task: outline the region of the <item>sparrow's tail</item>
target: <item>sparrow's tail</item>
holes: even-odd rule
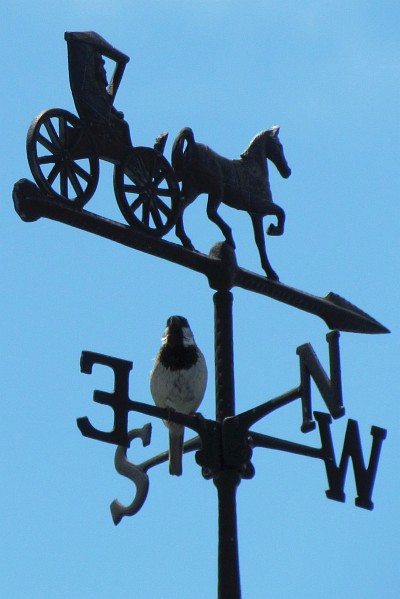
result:
[[[182,425],[176,423],[170,422],[168,423],[169,430],[169,470],[170,474],[178,476],[182,475],[182,459],[183,451],[184,429]]]

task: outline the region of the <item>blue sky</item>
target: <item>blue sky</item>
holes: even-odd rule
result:
[[[30,175],[25,149],[26,132],[32,119],[44,108],[61,107],[76,113],[69,88],[64,31],[94,30],[131,57],[115,103],[130,124],[133,145],[151,146],[161,130],[171,132],[165,154],[169,158],[173,139],[183,126],[191,125],[197,138],[228,158],[238,157],[255,133],[277,124],[293,176],[285,181],[271,165],[270,178],[274,200],[286,210],[287,224],[284,236],[266,239],[269,258],[284,283],[320,296],[334,290],[390,328],[391,335],[341,334],[342,379],[346,416],[332,425],[335,448],[339,457],[348,418],[358,420],[365,457],[369,458],[371,425],[387,428],[373,496],[375,509],[371,512],[354,507],[354,474],[349,466],[344,505],[325,498],[327,482],[323,463],[299,456],[259,449],[254,452],[255,479],[241,483],[237,495],[242,597],[288,599],[399,597],[399,412],[398,389],[399,323],[399,69],[399,5],[393,1],[210,1],[103,1],[40,2],[4,1],[0,9],[2,85],[1,252],[2,257],[1,334],[1,451],[2,457],[1,582],[4,597],[100,599],[104,597],[201,598],[216,596],[217,508],[215,487],[203,479],[192,454],[185,457],[183,478],[169,477],[166,465],[151,470],[149,496],[140,513],[114,527],[108,508],[114,497],[127,504],[132,500],[132,483],[114,472],[114,447],[80,436],[75,419],[86,414],[98,428],[110,426],[109,412],[92,401],[93,389],[111,389],[111,373],[98,366],[90,377],[79,372],[81,350],[98,352],[133,361],[130,398],[151,403],[148,377],[167,316],[185,314],[208,361],[210,378],[201,412],[214,418],[212,293],[202,275],[46,219],[24,224],[14,210],[11,195],[14,182]],[[297,346],[309,341],[327,369],[326,325],[320,319],[271,300],[236,289],[234,295],[236,403],[240,413],[299,384]],[[220,212],[232,227],[240,266],[261,273],[248,215],[224,207]],[[317,433],[301,434],[299,405],[284,408],[258,425],[259,432],[318,446]],[[206,253],[222,235],[206,218],[204,196],[185,213],[185,225],[199,251]],[[100,184],[87,209],[123,223],[113,194],[111,165],[102,162]],[[167,447],[166,428],[155,420],[131,414],[132,428],[153,421],[153,440],[149,448],[134,447],[128,455],[138,463]],[[313,388],[313,408],[325,412],[325,405]]]

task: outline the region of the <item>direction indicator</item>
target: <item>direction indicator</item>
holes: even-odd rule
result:
[[[126,246],[173,262],[206,275],[212,288],[220,288],[222,280],[226,281],[226,288],[230,289],[236,286],[271,298],[320,317],[330,329],[350,332],[371,334],[388,333],[388,329],[372,317],[336,293],[330,292],[324,297],[315,296],[239,267],[236,262],[234,251],[228,244],[216,243],[209,256],[185,248],[179,245],[149,235],[141,231],[77,207],[70,203],[52,199],[41,192],[37,186],[29,180],[23,179],[15,184],[13,194],[15,208],[22,220],[29,222],[45,217],[82,229]]]

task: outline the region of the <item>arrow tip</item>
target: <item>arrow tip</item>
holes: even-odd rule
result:
[[[339,327],[335,321],[335,326],[330,326],[330,321],[329,317],[326,318],[326,322],[330,328],[336,328],[345,331],[374,334],[390,333],[390,331],[376,320],[353,304],[337,294],[333,292],[329,292],[324,299],[330,303],[338,307],[343,309],[342,316],[343,321]]]

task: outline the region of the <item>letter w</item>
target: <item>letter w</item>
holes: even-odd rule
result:
[[[376,426],[371,426],[371,433],[373,440],[368,467],[365,468],[358,425],[356,421],[349,419],[339,466],[337,467],[330,430],[331,418],[327,413],[313,412],[318,424],[320,433],[323,456],[325,464],[329,486],[326,494],[329,499],[345,502],[345,494],[343,490],[349,459],[352,461],[357,492],[355,503],[358,507],[372,510],[374,506],[371,498],[382,444],[387,434],[386,430]]]

